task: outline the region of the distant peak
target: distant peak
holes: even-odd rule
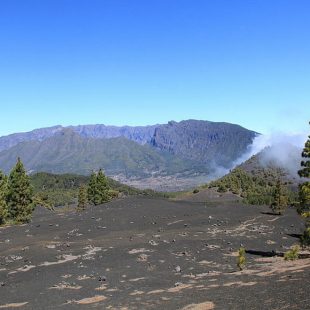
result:
[[[68,136],[79,135],[72,129],[74,128],[67,127],[63,127],[61,130],[57,131],[55,135],[60,135],[64,136],[64,135]]]

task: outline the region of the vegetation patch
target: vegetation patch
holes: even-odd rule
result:
[[[55,207],[69,205],[78,203],[79,194],[82,201],[80,207],[85,203],[84,198],[85,192],[80,192],[85,190],[88,197],[87,188],[91,180],[91,176],[87,176],[72,174],[53,174],[44,172],[40,172],[30,176],[31,183],[34,189],[35,199],[36,205],[41,205],[48,208],[53,208]],[[120,183],[108,177],[106,177],[110,197],[114,198],[123,195],[127,196],[132,195],[160,196],[161,194],[151,190],[140,190]]]
[[[242,247],[240,247],[238,253],[237,261],[237,265],[240,270],[243,270],[245,266],[246,261],[245,254],[245,249]]]
[[[300,247],[301,246],[297,245],[293,247],[288,251],[284,254],[284,259],[287,260],[294,260],[298,259],[299,255]]]
[[[283,176],[283,171],[280,169],[274,169],[262,168],[259,173],[252,174],[247,172],[241,168],[235,168],[230,173],[215,181],[210,182],[209,187],[212,188],[216,187],[218,192],[225,192],[229,191],[243,198],[244,203],[256,205],[271,205],[275,203],[275,198],[277,195],[278,180]],[[294,203],[296,200],[296,194],[287,187],[288,183],[282,183],[280,192],[281,198],[280,205],[284,199],[288,203]],[[275,206],[278,206],[277,201]]]

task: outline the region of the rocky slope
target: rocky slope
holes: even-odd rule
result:
[[[124,126],[120,127],[116,126],[94,125],[81,125],[77,126],[70,126],[70,128],[83,137],[100,138],[110,138],[123,137],[141,144],[151,143],[150,142],[154,134],[155,129],[161,125],[143,126],[138,126],[134,127],[130,126]]]
[[[120,127],[116,126],[96,125],[87,125],[71,126],[67,127],[57,126],[46,128],[36,129],[32,131],[23,133],[17,133],[6,136],[0,137],[0,151],[8,149],[16,145],[21,142],[30,141],[42,141],[52,136],[66,128],[70,128],[81,136],[89,138],[110,138],[123,137],[141,144],[150,144],[162,149],[166,149],[173,152],[182,154],[188,157],[184,149],[181,151],[176,147],[185,142],[185,149],[189,146],[191,150],[194,149],[198,152],[201,147],[200,143],[205,144],[205,148],[214,147],[215,144],[220,144],[227,143],[231,138],[235,141],[242,137],[241,145],[238,147],[243,150],[244,147],[251,143],[256,134],[255,132],[246,129],[234,124],[192,120],[186,120],[179,122],[172,121],[167,124],[146,126],[124,126]],[[230,152],[230,145],[226,152]],[[167,148],[167,144],[172,146]],[[236,145],[232,149],[236,149]]]
[[[173,154],[209,165],[220,166],[227,168],[231,167],[232,159],[238,159],[252,142],[257,133],[253,132],[234,124],[194,120],[188,120],[179,122],[170,122],[166,125],[156,128],[153,138],[151,142],[153,146],[161,150],[165,150]]]
[[[42,141],[49,138],[54,135],[67,128],[71,129],[77,133],[82,137],[91,138],[109,138],[124,137],[130,140],[137,142],[141,144],[149,143],[153,137],[155,129],[161,125],[143,126],[132,127],[130,126],[124,126],[120,127],[116,126],[108,126],[100,124],[98,125],[82,125],[65,127],[59,126],[50,127],[38,129],[29,132],[21,133],[16,133],[6,136],[0,137],[0,151],[6,150],[22,142],[33,141]]]
[[[247,207],[237,202],[218,199],[214,201],[178,201],[174,202],[159,198],[129,197],[100,206],[90,207],[84,212],[67,211],[64,207],[53,213],[38,207],[30,224],[0,228],[1,241],[0,262],[0,309],[40,309],[126,309],[205,310],[250,309],[254,310],[271,309],[309,309],[310,259],[306,258],[290,262],[274,255],[285,252],[299,240],[295,237],[303,231],[304,226],[296,211],[291,208],[281,217],[268,214],[269,208],[255,206]],[[247,251],[245,269],[241,272],[237,267],[237,252],[241,243]]]
[[[32,131],[23,133],[16,133],[9,135],[0,137],[0,151],[6,150],[22,142],[29,141],[42,141],[54,135],[58,132],[62,130],[62,126],[53,126],[55,127],[50,127],[46,128],[36,129]]]

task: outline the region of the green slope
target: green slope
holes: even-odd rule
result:
[[[81,175],[69,174],[55,174],[40,172],[30,176],[32,185],[34,189],[35,197],[46,205],[51,207],[58,206],[62,206],[68,204],[72,204],[76,203],[78,194],[79,187],[82,185],[88,185],[90,177]],[[140,190],[120,183],[108,177],[108,182],[115,195],[119,194],[124,195],[140,195],[155,196],[162,195],[151,190]]]
[[[289,198],[289,203],[295,203],[297,195],[298,179],[290,174],[289,171],[273,162],[269,162],[268,164],[262,164],[262,159],[264,156],[264,152],[269,150],[264,150],[243,163],[218,180],[210,182],[208,187],[216,187],[219,192],[224,192],[229,191],[242,197],[246,203],[253,204],[265,204],[270,205],[277,181],[280,179]]]
[[[122,137],[109,139],[103,139],[83,138],[76,133],[69,129],[67,129],[41,142],[31,141],[21,143],[7,150],[0,153],[0,169],[8,172],[14,165],[17,157],[21,157],[26,167],[29,171],[36,172],[42,171],[54,173],[75,173],[84,175],[88,175],[93,170],[103,168],[107,175],[114,175],[123,174],[127,177],[144,177],[149,176],[155,173],[162,175],[168,175],[177,173],[200,172],[207,172],[205,166],[193,162],[189,160],[185,160],[166,152],[160,152],[147,145],[141,145],[135,142]]]

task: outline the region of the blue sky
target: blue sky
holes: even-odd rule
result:
[[[236,123],[248,128],[264,133],[275,130],[289,132],[308,130],[310,115],[310,2],[306,0],[259,0],[255,1],[221,0],[122,0],[51,0],[1,0],[0,5],[0,100],[1,116],[0,135],[59,124],[64,125],[91,124],[99,123],[119,125],[144,125],[191,118]]]

